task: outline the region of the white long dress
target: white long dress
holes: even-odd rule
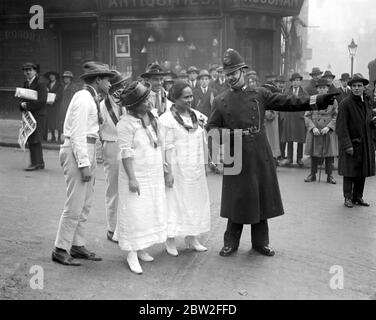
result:
[[[188,131],[174,119],[173,114],[169,111],[160,117],[160,121],[164,138],[164,146],[165,150],[172,150],[172,170],[174,178],[174,184],[173,188],[166,188],[168,208],[168,237],[189,236],[197,236],[210,230],[210,202],[205,169],[204,134],[204,129],[199,126],[195,131]],[[191,118],[181,117],[187,124],[192,125]],[[197,118],[203,117],[207,117],[195,110]]]
[[[140,120],[127,114],[122,117],[117,126],[120,152],[119,179],[119,202],[117,224],[114,236],[114,240],[119,241],[119,245],[122,250],[129,251],[135,251],[144,249],[156,244],[165,242],[167,238],[167,207],[164,178],[163,163],[163,159],[161,146],[154,148],[151,143],[146,131]],[[129,191],[129,180],[121,159],[124,159],[133,157],[133,167],[135,175],[140,187],[140,194]],[[148,129],[155,139],[156,137],[154,130],[149,125]]]

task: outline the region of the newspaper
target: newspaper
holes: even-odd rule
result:
[[[37,124],[35,119],[32,114],[28,111],[24,111],[23,113],[22,111],[22,123],[21,127],[19,131],[18,143],[23,151],[27,150],[26,149],[26,143],[30,135],[36,130]]]
[[[37,91],[31,89],[21,88],[16,88],[15,97],[30,100],[34,100],[34,101],[38,99],[38,95]],[[47,104],[51,104],[50,105],[54,103],[56,98],[56,94],[54,93],[48,93],[47,100]]]

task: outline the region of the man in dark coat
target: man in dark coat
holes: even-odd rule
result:
[[[282,125],[282,135],[280,139],[282,143],[287,143],[288,147],[287,161],[282,164],[285,165],[292,165],[293,161],[294,143],[297,143],[297,165],[301,167],[304,166],[302,159],[303,159],[303,153],[304,145],[306,138],[306,134],[305,117],[304,119],[305,110],[300,112],[288,113],[280,113]],[[297,97],[301,97],[308,96],[308,93],[301,87],[301,83],[303,78],[299,73],[295,73],[291,76],[290,80],[292,84],[287,94],[290,95],[294,95]]]
[[[24,170],[29,171],[33,171],[46,168],[43,158],[42,142],[43,136],[45,130],[46,114],[47,90],[46,85],[39,81],[37,64],[31,63],[25,63],[22,69],[23,69],[26,80],[23,87],[25,88],[37,91],[38,97],[36,101],[23,99],[20,106],[21,111],[30,111],[36,121],[37,125],[36,129],[32,135],[27,140],[30,151],[30,166]]]
[[[215,82],[214,90],[215,88],[218,94],[219,94],[229,89],[230,87],[226,79],[223,69],[223,67],[219,67],[217,70],[218,74],[218,78]]]
[[[330,87],[328,93],[331,93],[338,92],[338,90],[333,83],[336,76],[330,71],[325,71],[325,72],[322,77],[324,79],[328,81]]]
[[[317,81],[322,77],[320,76],[324,73],[318,67],[314,67],[311,72],[310,75],[312,79],[310,81],[309,85],[305,88],[306,92],[310,95],[314,95],[318,93],[317,88]]]
[[[238,52],[229,48],[224,55],[223,66],[231,88],[214,99],[213,110],[207,126],[210,135],[214,137],[218,131],[222,134],[225,150],[225,159],[228,160],[228,155],[233,155],[236,161],[232,164],[225,163],[222,194],[221,217],[228,219],[228,225],[224,237],[224,246],[220,252],[221,256],[227,257],[237,251],[244,224],[252,224],[252,247],[261,254],[272,257],[275,253],[269,245],[268,219],[280,216],[284,214],[273,155],[266,136],[264,122],[266,110],[285,111],[297,111],[312,110],[317,99],[317,105],[319,109],[324,109],[334,101],[333,95],[313,97],[306,96],[302,97],[288,96],[277,93],[273,93],[263,88],[252,89],[246,84],[245,71],[248,67]],[[242,168],[235,168],[240,161]],[[235,149],[241,145],[241,152]],[[225,142],[230,139],[230,143]]]
[[[337,132],[339,140],[339,175],[344,177],[343,189],[344,193],[346,207],[351,208],[355,205],[366,206],[370,205],[363,200],[363,195],[366,178],[375,175],[375,147],[374,145],[375,115],[372,109],[369,98],[365,93],[365,88],[370,82],[360,74],[355,74],[353,78],[349,83],[351,88],[352,94],[341,102],[337,120]]]
[[[348,82],[350,81],[350,75],[347,73],[345,73],[341,75],[340,82],[341,84],[338,90],[340,93],[340,94],[336,99],[339,104],[347,97],[350,95],[351,95],[351,90],[348,86]]]

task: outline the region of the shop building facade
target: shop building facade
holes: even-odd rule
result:
[[[35,2],[30,0],[15,1],[3,0],[0,5],[0,68],[2,72],[0,79],[0,101],[9,100],[15,87],[21,85],[24,80],[20,66],[26,61],[33,61],[41,65],[41,74],[54,69],[60,73],[66,70],[72,70],[77,76],[82,72],[81,68],[83,61],[93,59],[103,61],[122,72],[135,78],[144,71],[147,64],[156,61],[168,68],[187,68],[192,65],[205,69],[214,64],[220,64],[223,52],[230,47],[238,50],[245,59],[250,68],[257,71],[263,81],[268,74],[281,74],[283,61],[292,61],[283,56],[282,40],[285,30],[283,26],[286,17],[298,16],[305,0],[73,0],[55,1],[39,0],[38,4],[44,9],[44,30],[32,30],[28,24],[32,15],[28,12]],[[0,103],[0,116],[13,113],[10,108]],[[285,66],[286,72],[289,68]]]

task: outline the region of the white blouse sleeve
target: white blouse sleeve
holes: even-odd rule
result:
[[[167,113],[160,117],[161,130],[161,134],[163,143],[164,150],[167,151],[175,148],[175,132],[174,125],[172,121],[176,120],[172,119],[170,114]]]
[[[117,127],[118,135],[118,142],[120,151],[120,155],[121,159],[133,158],[135,156],[134,143],[134,138],[136,130],[132,125],[126,118],[122,118]]]

